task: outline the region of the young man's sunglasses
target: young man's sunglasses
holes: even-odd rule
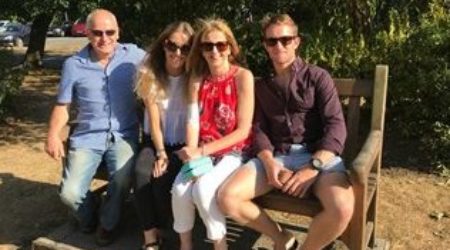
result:
[[[215,46],[218,52],[223,52],[227,50],[229,45],[228,42],[224,41],[226,42],[218,42],[214,43],[210,42],[202,42],[200,45],[201,50],[208,52],[212,51]]]
[[[178,46],[177,44],[170,40],[166,40],[164,44],[164,46],[168,51],[173,52],[177,52],[178,48],[180,50],[181,54],[186,55],[188,54],[190,50],[190,46],[186,44],[181,46]]]
[[[112,30],[104,30],[106,31],[98,30],[91,30],[91,32],[94,36],[99,37],[103,37],[101,36],[105,35],[110,37],[115,35],[116,34],[116,30],[110,29]]]
[[[283,37],[278,37],[264,38],[263,42],[264,41],[266,45],[272,47],[277,45],[279,41],[284,47],[285,47],[290,44],[291,44],[293,40],[297,38],[297,36],[281,36]]]

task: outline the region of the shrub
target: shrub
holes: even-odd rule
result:
[[[449,76],[450,30],[449,22],[450,14],[450,2],[446,0],[390,0],[384,1],[308,0],[302,1],[238,0],[207,2],[198,0],[186,1],[166,0],[162,1],[114,1],[107,6],[117,14],[123,25],[121,37],[128,41],[136,41],[144,47],[169,23],[175,20],[184,20],[192,22],[197,18],[215,15],[228,21],[245,53],[249,68],[257,75],[267,72],[267,62],[265,53],[260,42],[261,34],[259,22],[264,15],[270,13],[289,13],[299,25],[303,40],[301,48],[302,57],[309,62],[317,64],[329,70],[336,77],[373,77],[373,70],[376,64],[386,64],[390,65],[387,118],[387,127],[396,129],[406,137],[419,139],[423,145],[422,154],[436,167],[441,166],[448,167],[450,160],[449,136],[450,106]],[[142,32],[142,24],[147,28]]]
[[[449,167],[450,162],[450,116],[450,15],[444,6],[430,3],[430,11],[419,17],[419,25],[415,27],[406,38],[401,41],[397,41],[397,46],[388,49],[388,59],[390,67],[390,109],[389,122],[400,130],[405,137],[419,138],[423,146],[422,151],[426,157],[434,166]]]
[[[11,51],[4,50],[0,50],[0,119],[4,118],[8,110],[8,108],[13,97],[13,96],[17,94],[24,77],[24,70],[20,68],[15,68],[11,66],[11,57],[13,56]]]

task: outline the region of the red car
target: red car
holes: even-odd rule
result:
[[[85,19],[77,19],[73,24],[71,30],[71,35],[74,36],[86,36],[86,24]]]

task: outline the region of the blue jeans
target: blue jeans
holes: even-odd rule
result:
[[[78,148],[73,148],[69,149],[63,172],[63,176],[60,188],[60,195],[63,202],[71,208],[82,226],[87,226],[95,217],[96,209],[97,205],[90,189],[90,185],[99,165],[103,160],[107,168],[108,176],[108,184],[106,197],[100,211],[100,224],[104,229],[111,230],[116,226],[119,220],[123,198],[128,194],[130,187],[135,157],[138,143],[117,137],[108,142],[107,150],[101,150]]]

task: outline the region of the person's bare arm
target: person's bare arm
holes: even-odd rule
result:
[[[150,130],[151,138],[156,150],[156,159],[153,168],[152,173],[154,177],[158,177],[162,176],[165,172],[167,168],[168,161],[168,157],[166,151],[165,151],[163,135],[161,124],[160,112],[157,103],[146,98],[144,101],[146,108],[147,106],[147,111],[149,119]]]
[[[179,150],[177,154],[182,161],[186,162],[200,156],[202,151],[198,148],[199,134],[199,128],[200,122],[199,117],[198,94],[201,78],[192,78],[189,82],[188,92],[189,92],[188,98],[186,134],[186,146]]]
[[[57,104],[53,109],[50,119],[49,124],[49,129],[46,142],[45,149],[48,155],[49,155],[56,160],[60,160],[61,158],[65,156],[65,152],[61,137],[60,136],[61,131],[67,123],[69,119],[69,104]]]

